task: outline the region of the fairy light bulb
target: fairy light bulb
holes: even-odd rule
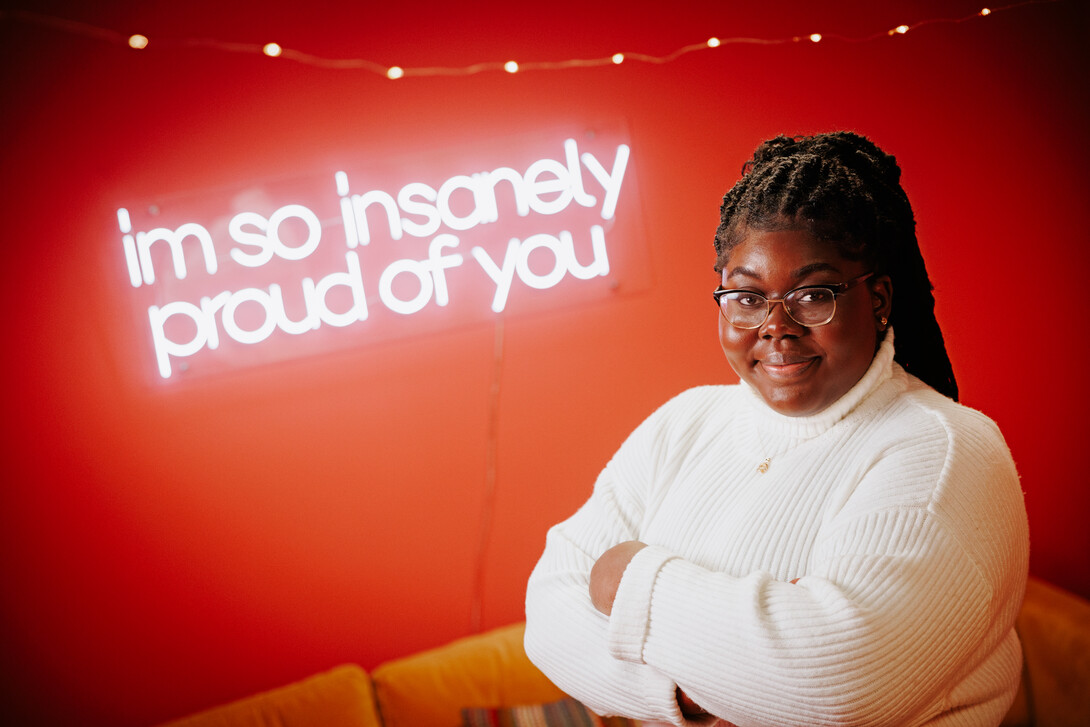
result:
[[[612,56],[612,62],[619,65],[625,60],[624,53],[617,53]]]
[[[721,43],[720,39],[716,37],[711,37],[706,42],[707,46],[711,48],[719,47]]]
[[[405,72],[401,67],[393,66],[388,69],[386,74],[389,79],[395,80],[403,77]]]
[[[810,40],[815,43],[819,43],[822,39],[822,35],[819,33],[814,33],[809,36]]]
[[[139,50],[146,48],[149,42],[148,38],[146,36],[139,34],[133,34],[128,39],[128,44],[131,48]]]
[[[279,44],[275,43],[267,43],[263,48],[263,53],[270,57],[277,57],[281,55],[283,50]]]
[[[904,34],[908,32],[910,28],[908,25],[900,25],[889,31],[889,35],[900,34]]]
[[[981,10],[978,15],[985,16],[990,15],[992,11],[988,8],[986,7],[981,9]]]
[[[504,67],[505,71],[512,74],[516,73],[519,69],[518,63],[512,60],[505,62]]]

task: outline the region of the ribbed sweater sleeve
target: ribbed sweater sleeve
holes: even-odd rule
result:
[[[598,712],[685,724],[673,701],[678,685],[705,710],[739,725],[998,725],[1017,688],[1022,653],[1012,627],[1025,585],[1029,541],[1020,485],[1005,442],[990,419],[937,395],[901,371],[886,358],[887,374],[869,376],[841,407],[823,418],[790,420],[760,409],[740,387],[713,387],[687,392],[659,410],[632,434],[603,472],[590,499],[573,517],[553,528],[528,588],[526,647],[531,657],[559,686]],[[593,610],[587,588],[590,568],[601,552],[626,539],[649,543],[628,563],[609,618]],[[771,453],[766,472],[755,467]]]
[[[607,648],[608,618],[593,607],[589,597],[589,574],[596,559],[612,545],[638,538],[648,474],[663,466],[663,440],[658,436],[661,413],[646,420],[628,439],[598,479],[592,496],[571,518],[548,531],[545,554],[531,576],[527,589],[525,646],[528,656],[562,689],[598,713],[667,722],[678,725],[687,724],[676,705],[676,682],[650,665],[612,658]],[[623,479],[627,485],[618,491],[614,479]]]

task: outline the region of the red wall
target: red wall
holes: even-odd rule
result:
[[[452,2],[346,9],[335,2],[225,4],[35,3],[37,11],[153,39],[145,52],[7,16],[0,20],[4,132],[0,301],[4,315],[0,514],[4,709],[21,724],[139,725],[166,719],[351,661],[365,666],[522,618],[523,586],[549,527],[585,499],[597,471],[630,429],[666,398],[691,385],[735,380],[717,348],[711,244],[719,200],[756,144],[769,135],[850,128],[866,133],[900,158],[964,400],[999,421],[1021,471],[1032,528],[1034,573],[1090,597],[1090,498],[1083,454],[1088,400],[1085,274],[1088,267],[1085,5],[1072,1],[1028,5],[958,24],[933,24],[861,44],[839,41],[926,19],[969,16],[980,8],[969,2],[775,3],[765,10],[740,10],[722,2],[672,3],[654,11],[632,3],[507,4],[469,13]],[[638,197],[624,199],[648,250],[617,291],[582,304],[470,320],[290,360],[166,384],[154,380],[149,343],[123,269],[115,209],[161,196],[195,194],[396,156],[487,155],[493,139],[588,127],[601,122],[626,127]],[[689,54],[669,63],[399,80],[166,41],[188,38],[261,43],[409,67],[602,57],[619,50],[661,55],[711,36],[776,38],[824,32],[822,44],[731,45]]]

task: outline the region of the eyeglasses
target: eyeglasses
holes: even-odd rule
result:
[[[788,292],[780,299],[769,299],[754,291],[721,288],[714,291],[713,296],[723,316],[732,326],[742,329],[755,329],[764,324],[774,303],[781,303],[788,316],[797,323],[805,327],[817,327],[829,323],[836,313],[836,297],[875,275],[870,272],[846,282],[837,284],[798,287]]]

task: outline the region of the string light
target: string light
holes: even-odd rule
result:
[[[795,43],[807,39],[816,44],[827,38],[850,43],[864,43],[891,36],[904,34],[925,25],[938,24],[956,24],[1029,5],[1048,4],[1071,0],[1023,0],[1012,4],[996,8],[985,7],[972,15],[964,17],[927,19],[867,36],[853,37],[815,34],[782,38],[711,37],[704,42],[687,45],[665,56],[656,56],[639,53],[618,53],[602,58],[517,63],[513,61],[480,63],[462,67],[420,67],[407,69],[401,66],[376,63],[366,59],[331,59],[283,47],[276,43],[258,45],[192,38],[184,39],[156,39],[156,49],[175,47],[206,47],[226,52],[245,53],[260,53],[270,57],[280,57],[318,68],[334,70],[364,70],[393,80],[407,76],[466,76],[488,71],[504,70],[509,73],[531,70],[554,70],[618,65],[629,59],[652,64],[666,64],[692,52],[729,45],[749,44],[772,45]],[[146,49],[150,43],[149,37],[138,34],[128,35],[76,21],[17,10],[0,13],[0,21],[11,20],[42,25],[66,32],[124,45],[136,49]]]

